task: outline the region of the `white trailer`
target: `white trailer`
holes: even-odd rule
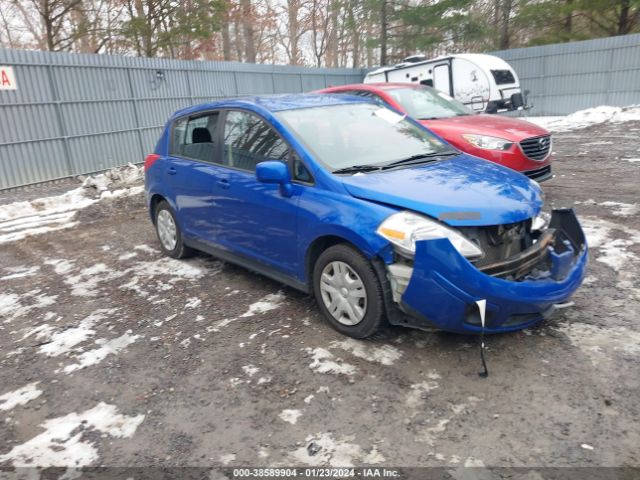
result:
[[[529,108],[525,105],[526,100],[521,91],[517,74],[507,62],[495,56],[483,54],[456,54],[429,59],[422,55],[415,55],[407,58],[401,63],[391,67],[383,67],[367,74],[363,83],[418,83],[433,87],[455,98],[473,110],[491,113]]]

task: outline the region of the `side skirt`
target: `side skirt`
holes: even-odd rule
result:
[[[202,241],[184,238],[184,242],[187,246],[206,253],[227,262],[232,263],[259,274],[270,278],[302,292],[309,294],[310,292],[309,286],[295,278],[285,274],[268,266],[248,259],[227,250],[216,247]]]

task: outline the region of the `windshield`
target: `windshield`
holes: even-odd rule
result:
[[[311,152],[317,160],[332,171],[356,165],[383,166],[409,157],[426,155],[430,156],[455,152],[453,148],[422,128],[415,125],[403,116],[387,108],[368,103],[354,103],[283,111],[276,114],[291,130],[294,134]]]
[[[474,112],[466,108],[463,104],[444,93],[427,87],[421,87],[419,88],[404,88],[392,89],[385,91],[411,116],[419,120],[446,118],[474,114]]]

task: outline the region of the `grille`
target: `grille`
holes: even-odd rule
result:
[[[520,147],[527,158],[538,161],[544,160],[549,154],[551,150],[552,142],[550,134],[545,136],[535,137],[526,139],[520,142]]]
[[[551,177],[551,164],[546,166],[535,170],[525,171],[521,173],[523,173],[530,178],[537,181],[546,180]]]

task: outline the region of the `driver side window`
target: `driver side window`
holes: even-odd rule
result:
[[[258,163],[269,160],[278,160],[286,162],[289,156],[289,147],[276,131],[262,119],[251,113],[243,111],[228,111],[226,115],[224,131],[223,165],[254,172]]]

